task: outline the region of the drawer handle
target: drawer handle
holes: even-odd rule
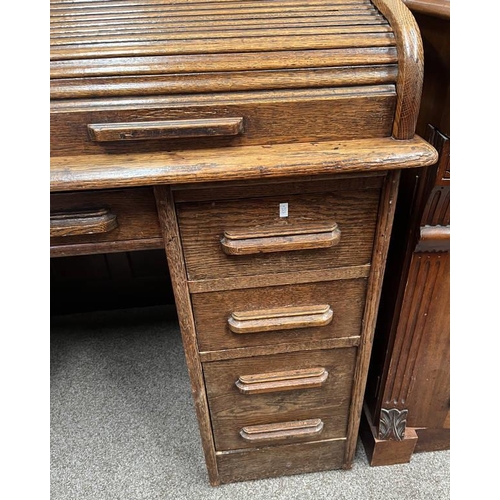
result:
[[[310,306],[287,307],[281,308],[239,312],[233,312],[228,320],[228,325],[231,332],[238,334],[257,333],[271,331],[325,326],[332,322],[333,312],[329,305],[314,305]]]
[[[282,440],[287,440],[297,438],[309,438],[317,436],[322,432],[324,425],[321,419],[310,419],[306,420],[277,423],[251,426],[244,427],[240,430],[240,434],[243,439],[248,442],[257,444],[269,441]]]
[[[175,139],[180,138],[210,137],[217,136],[236,136],[243,132],[243,117],[236,117],[234,118],[218,118],[163,121],[116,123],[88,124],[88,130],[90,139],[97,142],[103,142],[137,140]]]
[[[117,218],[109,209],[105,208],[100,209],[79,211],[73,212],[62,212],[52,213],[50,217],[50,237],[56,237],[86,235],[104,233],[111,231],[118,227]]]
[[[258,394],[274,392],[314,388],[321,387],[328,378],[328,371],[322,367],[310,368],[270,373],[266,373],[251,375],[243,375],[239,377],[235,384],[239,391],[243,394]]]
[[[328,248],[337,245],[340,240],[341,232],[336,223],[320,225],[301,228],[275,228],[268,230],[262,230],[254,232],[244,231],[225,231],[221,243],[223,251],[228,255],[246,255],[262,253]]]

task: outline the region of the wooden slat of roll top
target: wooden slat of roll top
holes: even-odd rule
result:
[[[303,67],[306,60],[308,68],[345,66],[352,65],[372,65],[398,62],[395,47],[367,47],[359,48],[324,49],[301,51],[287,51],[260,53],[222,54],[201,54],[174,56],[162,56],[135,58],[121,57],[113,58],[51,61],[50,79],[78,77],[145,75],[212,72],[221,71],[227,72],[257,70],[286,69],[294,69]]]
[[[280,37],[314,35],[320,37],[324,35],[336,35],[370,33],[387,33],[392,31],[388,25],[349,25],[332,27],[326,26],[304,27],[293,28],[284,26],[280,28],[268,29],[264,27],[253,29],[246,28],[242,29],[229,29],[218,31],[208,28],[201,30],[179,30],[175,28],[169,31],[165,30],[141,33],[139,37],[142,43],[152,41],[182,41],[202,39],[208,37],[212,39],[239,38],[243,36],[250,38],[257,37]],[[137,43],[138,35],[114,34],[110,35],[70,37],[62,39],[53,39],[51,43],[52,47],[89,44],[94,45],[102,44]]]
[[[195,24],[220,23],[239,23],[251,21],[255,22],[260,21],[278,22],[301,21],[313,22],[318,19],[344,20],[355,18],[363,20],[379,19],[383,17],[371,10],[353,9],[355,10],[302,12],[260,13],[246,13],[210,15],[203,15],[202,19],[195,17],[177,17],[173,15],[164,15],[160,13],[152,17],[144,16],[119,19],[95,19],[90,21],[80,20],[76,23],[70,20],[60,21],[53,20],[50,26],[51,33],[65,32],[67,30],[74,31],[92,29],[107,29],[132,28],[136,26],[142,26]]]
[[[101,4],[89,3],[70,6],[51,4],[50,13],[51,18],[64,17],[76,17],[105,14],[118,16],[131,13],[139,13],[160,11],[167,12],[175,12],[202,13],[206,11],[214,11],[241,10],[248,9],[252,10],[265,9],[281,9],[288,10],[292,8],[308,9],[313,8],[323,8],[327,7],[339,9],[363,7],[373,8],[368,0],[313,0],[309,1],[287,0],[276,2],[267,0],[257,1],[223,1],[199,2],[181,2],[173,0],[162,0],[158,2],[146,2],[124,3],[120,2],[113,4],[106,2]]]
[[[102,25],[91,23],[83,26],[79,24],[62,27],[55,25],[50,28],[51,39],[66,38],[73,36],[90,36],[123,33],[150,33],[161,30],[187,28],[191,31],[207,31],[207,19],[200,20],[168,19],[155,19],[145,22],[141,19],[129,23],[119,24],[106,23]],[[233,29],[238,28],[245,29],[269,28],[319,26],[354,26],[366,24],[388,24],[382,16],[369,13],[368,15],[335,16],[299,17],[270,18],[257,19],[253,15],[244,25],[241,18],[221,20],[214,16],[214,20],[209,23],[211,28]]]
[[[395,82],[397,77],[397,65],[378,65],[374,66],[327,68],[288,70],[247,71],[226,73],[220,72],[192,75],[179,74],[141,77],[110,77],[86,79],[77,79],[73,78],[52,80],[50,86],[51,99],[62,99],[102,97],[107,96],[160,95],[174,94],[235,91],[329,87],[336,86],[390,84]]]
[[[369,47],[382,47],[395,45],[394,35],[390,32],[385,33],[339,34],[330,34],[314,37],[308,35],[258,36],[248,38],[244,36],[224,39],[213,39],[209,38],[186,40],[181,43],[158,41],[109,44],[59,46],[51,48],[51,60],[74,59],[82,59],[96,57],[159,55],[171,55],[213,53],[235,53],[284,50],[327,49],[336,48]]]
[[[78,16],[59,16],[55,17],[51,16],[51,23],[69,23],[76,24],[82,22],[106,21],[115,22],[123,20],[156,18],[166,16],[173,18],[184,19],[202,19],[206,16],[214,16],[218,18],[231,17],[248,14],[266,14],[272,17],[279,18],[283,9],[285,9],[290,13],[307,15],[309,12],[313,13],[322,14],[336,12],[343,12],[336,8],[331,8],[323,6],[318,7],[314,6],[310,7],[266,7],[253,9],[213,10],[196,11],[190,10],[184,11],[176,9],[173,13],[160,8],[154,11],[137,13],[132,12],[121,15],[102,13]],[[356,7],[348,11],[351,12],[355,11],[372,13],[375,12],[367,7]]]
[[[145,24],[166,23],[164,22],[175,24],[179,22],[185,23],[200,22],[204,21],[208,24],[215,21],[240,21],[242,25],[246,21],[251,21],[260,20],[264,23],[271,20],[278,21],[283,19],[287,20],[292,19],[307,19],[311,20],[323,16],[339,17],[340,16],[376,16],[375,12],[370,10],[349,10],[341,11],[319,10],[310,12],[306,10],[302,11],[294,11],[293,8],[291,12],[245,12],[218,14],[208,14],[201,16],[179,16],[160,13],[152,14],[146,13],[139,18],[132,15],[121,18],[115,18],[104,15],[98,16],[92,16],[87,19],[80,19],[76,22],[71,19],[52,20],[50,25],[52,30],[62,30],[68,28],[77,28],[101,26],[111,26],[115,28],[132,24],[141,23]]]
[[[224,21],[212,21],[208,29],[206,20],[178,23],[167,22],[154,24],[144,23],[116,27],[110,26],[79,28],[51,29],[51,40],[53,44],[56,40],[62,43],[67,39],[90,37],[118,36],[143,36],[144,34],[163,33],[170,31],[178,31],[181,27],[183,32],[201,32],[214,31],[215,26],[220,31],[233,30],[237,28],[241,31],[264,29],[271,29],[319,27],[330,27],[380,25],[388,26],[387,22],[380,16],[352,16],[348,17],[319,17],[313,20],[306,17],[298,18],[287,18],[283,20],[265,20],[257,21],[252,17],[251,21],[242,24],[242,20]]]
[[[119,6],[135,6],[158,5],[162,5],[166,3],[173,5],[189,5],[224,4],[226,5],[238,3],[244,3],[237,0],[196,0],[192,1],[188,0],[50,0],[51,9],[76,9],[102,7],[109,8]],[[322,0],[331,4],[366,3],[366,0]],[[299,3],[305,5],[312,3],[308,1],[292,0],[288,0],[288,3]],[[274,0],[262,0],[258,1],[254,1],[255,4],[264,3],[270,3]],[[249,4],[249,0],[245,1]]]

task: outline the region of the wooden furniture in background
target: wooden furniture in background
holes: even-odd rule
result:
[[[430,141],[440,153],[439,161],[434,167],[422,170],[407,171],[403,173],[379,314],[366,393],[362,433],[363,441],[372,465],[385,465],[410,461],[413,452],[448,449],[450,444],[450,221],[449,60],[449,3],[441,0],[405,2],[413,9],[422,34],[425,58],[425,73],[421,107],[416,130]]]
[[[195,3],[180,0],[88,1],[54,0],[51,4],[51,186],[54,215],[53,257],[157,248],[160,242],[165,248],[210,483],[215,484],[352,466],[375,325],[401,170],[432,165],[438,157],[434,148],[414,133],[422,83],[422,47],[414,19],[400,0],[319,0],[305,4],[299,0],[267,1],[201,0]]]

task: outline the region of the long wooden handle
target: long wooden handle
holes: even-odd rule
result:
[[[240,432],[241,437],[248,442],[258,444],[270,441],[274,441],[291,440],[299,438],[309,438],[317,436],[322,432],[324,424],[321,419],[310,419],[308,420],[296,421],[276,423],[243,427]]]
[[[183,120],[115,123],[91,124],[87,126],[90,139],[97,142],[168,139],[204,137],[223,136],[236,136],[243,132],[243,117],[227,118],[191,119]]]
[[[225,231],[221,243],[223,251],[228,255],[246,255],[262,253],[328,248],[338,244],[340,240],[341,232],[336,223],[325,224],[306,227],[295,228],[285,227],[266,230],[250,231]]]
[[[234,311],[228,319],[228,327],[233,333],[240,334],[256,333],[272,331],[325,326],[332,322],[333,312],[329,305],[313,305],[311,306],[285,307],[281,308],[240,312]]]
[[[50,217],[50,237],[58,237],[97,234],[109,232],[118,227],[117,218],[108,208],[103,208],[99,209],[70,212],[64,212],[52,213]]]
[[[243,375],[239,377],[235,384],[238,389],[241,393],[250,395],[255,394],[314,388],[321,387],[328,378],[328,371],[322,367],[309,368],[286,371],[266,373],[250,375]]]

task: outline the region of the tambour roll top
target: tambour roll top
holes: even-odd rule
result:
[[[419,105],[422,79],[422,48],[418,28],[410,12],[400,0],[51,0],[51,145],[53,189],[84,188],[84,183],[65,182],[86,164],[100,170],[99,178],[110,187],[127,185],[125,159],[129,168],[161,161],[165,153],[169,153],[169,161],[181,159],[172,153],[220,150],[219,159],[229,151],[251,160],[255,169],[261,168],[258,150],[235,150],[243,147],[314,144],[324,152],[332,151],[354,159],[376,147],[391,148],[386,139],[413,140]],[[404,150],[414,156],[416,147],[430,151],[417,139]],[[322,159],[314,168],[313,174],[328,168]],[[381,140],[385,143],[354,144],[353,140]],[[173,179],[163,171],[155,182]],[[94,185],[90,174],[85,175],[85,186]],[[196,168],[208,168],[190,157]],[[224,180],[222,169],[213,179]],[[147,159],[137,155],[161,154]],[[83,159],[92,154],[91,165]],[[335,146],[333,141],[349,141]],[[386,152],[373,153],[374,158]]]
[[[181,1],[177,0],[133,0],[85,1],[53,0],[51,6],[51,70],[53,99],[84,98],[103,96],[161,95],[193,93],[336,87],[390,84],[396,82],[397,64],[396,43],[392,28],[371,2],[364,0],[256,0],[252,1],[222,0]]]

